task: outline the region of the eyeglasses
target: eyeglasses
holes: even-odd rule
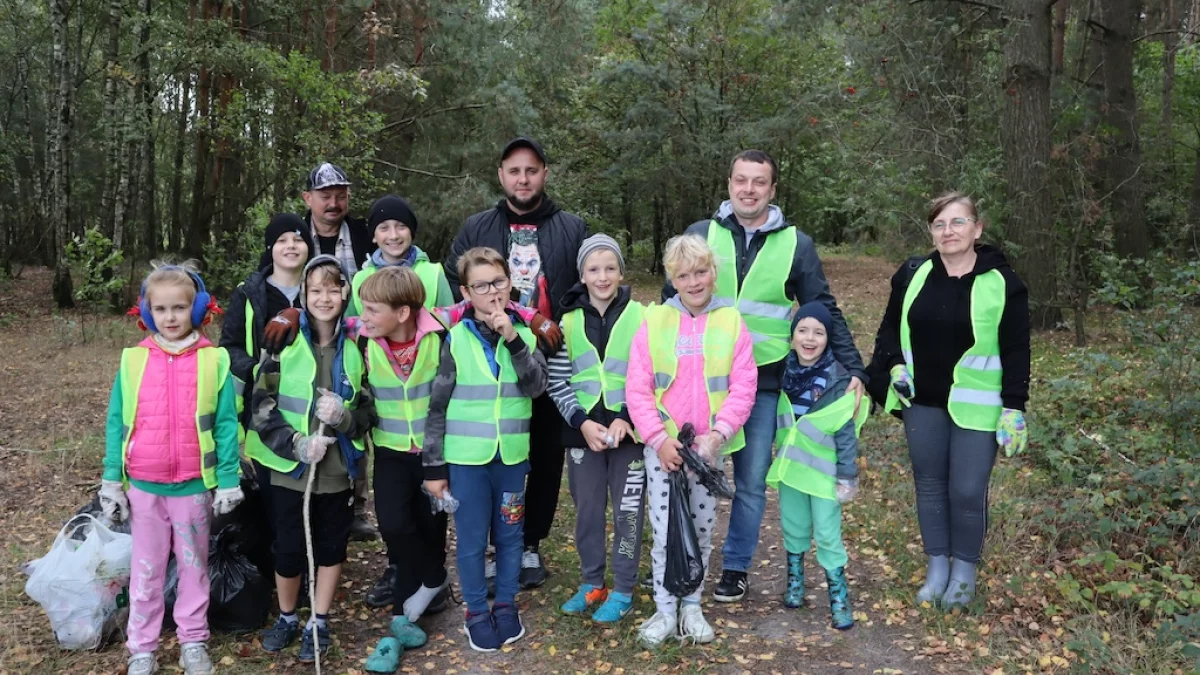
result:
[[[930,224],[930,229],[937,232],[943,231],[948,227],[955,230],[961,230],[970,225],[975,223],[977,219],[973,217],[964,218],[958,217],[949,221],[939,220],[935,221]]]
[[[507,291],[511,283],[509,278],[504,277],[488,282],[478,282],[470,284],[469,287],[475,294],[486,294],[493,291],[502,292]]]

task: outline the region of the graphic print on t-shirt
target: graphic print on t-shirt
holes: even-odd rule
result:
[[[393,358],[399,369],[399,375],[402,380],[407,381],[412,371],[415,362],[417,342],[415,339],[405,342],[397,342],[387,338],[387,343]]]
[[[522,306],[535,308],[546,316],[550,316],[548,297],[545,291],[546,283],[543,271],[543,266],[538,249],[537,226],[530,224],[511,224],[510,229],[510,241],[509,264],[513,287],[519,291],[518,301]]]

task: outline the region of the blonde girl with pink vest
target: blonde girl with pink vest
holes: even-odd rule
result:
[[[244,498],[240,488],[236,397],[227,351],[215,346],[197,330],[216,307],[193,267],[157,264],[143,282],[137,311],[142,325],[152,334],[134,347],[125,349],[112,390],[107,418],[106,449],[100,499],[105,515],[116,523],[130,518],[133,541],[128,631],[128,675],[148,675],[157,671],[156,656],[164,613],[164,590],[168,557],[175,553],[179,580],[174,614],[181,650],[179,665],[187,675],[202,675],[215,672],[205,644],[209,636],[206,614],[209,602],[208,552],[210,515],[230,513]]]

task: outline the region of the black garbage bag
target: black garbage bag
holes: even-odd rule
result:
[[[101,522],[113,532],[123,534],[131,534],[131,524],[128,518],[120,523],[113,523],[104,515],[99,496],[98,491],[90,501],[79,508],[69,522],[82,515],[91,515]],[[71,535],[72,539],[81,541],[85,540],[90,528],[76,528]]]
[[[690,488],[686,474],[682,469],[668,473],[669,489],[668,524],[666,546],[666,564],[663,582],[665,590],[680,598],[691,594],[700,586],[705,574],[703,559],[690,509]]]
[[[250,473],[245,473],[241,485],[245,499],[232,513],[214,517],[210,531],[208,567],[210,582],[210,601],[207,616],[210,629],[217,632],[238,633],[256,630],[265,623],[269,611],[274,580],[269,524],[263,497]],[[168,565],[165,589],[165,608],[164,627],[174,627],[173,608],[178,594],[178,575],[173,556]]]
[[[694,442],[695,432],[693,425],[689,422],[684,424],[677,437],[682,446],[679,452],[684,462],[684,466],[696,476],[699,484],[707,489],[716,498],[733,499],[734,493],[724,473],[704,460],[696,451]]]

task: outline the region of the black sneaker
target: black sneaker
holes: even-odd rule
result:
[[[311,627],[306,626],[302,634],[301,640],[301,644],[298,655],[298,660],[302,663],[311,663],[315,661],[315,647],[313,637],[313,631]],[[317,636],[321,655],[323,659],[328,651],[332,643],[331,630],[327,627],[317,627]]]
[[[542,562],[541,556],[537,549],[528,545],[523,552],[519,581],[520,589],[529,589],[542,586],[548,577],[548,573]]]
[[[261,640],[264,650],[270,653],[276,653],[284,649],[294,642],[300,630],[300,621],[288,622],[282,616],[277,619],[274,625],[262,632]]]
[[[393,602],[393,592],[397,565],[389,565],[384,571],[382,575],[368,591],[365,597],[365,604],[372,608],[379,608],[391,605]]]
[[[377,538],[378,533],[376,528],[367,519],[366,515],[361,513],[356,513],[353,520],[350,528],[349,537],[349,541],[371,541]]]
[[[743,598],[748,590],[748,576],[746,572],[730,570],[725,570],[713,594],[714,599],[720,602],[736,602]]]

